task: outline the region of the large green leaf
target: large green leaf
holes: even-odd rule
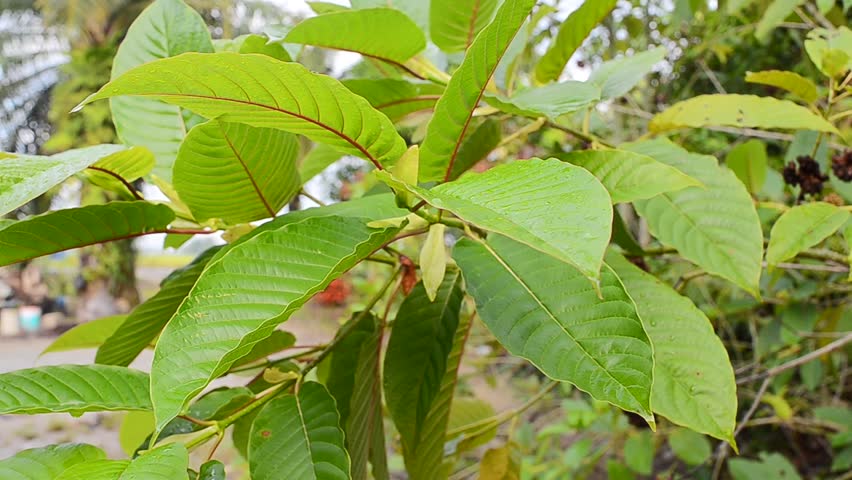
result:
[[[284,40],[289,43],[304,44],[360,53],[364,56],[400,65],[425,49],[426,41],[424,34],[407,15],[398,10],[390,8],[372,8],[368,9],[347,10],[321,15],[304,20],[293,27]]]
[[[805,49],[810,59],[822,73],[830,77],[837,77],[852,68],[852,31],[845,25],[835,29],[815,28],[810,31],[805,42]]]
[[[770,233],[770,238],[766,254],[766,260],[769,268],[775,267],[779,263],[792,258],[804,250],[816,245],[834,233],[846,223],[850,216],[850,212],[828,203],[822,202],[814,202],[796,206],[785,212],[774,224]]]
[[[131,25],[114,58],[111,77],[115,79],[134,67],[156,60],[175,56],[187,52],[213,52],[213,47],[208,29],[202,17],[181,0],[157,0],[142,12]],[[125,144],[145,146],[156,156],[157,163],[154,173],[167,181],[171,179],[173,163],[187,129],[181,108],[150,99],[124,97],[111,100],[110,105],[117,134]]]
[[[808,103],[814,103],[818,98],[818,93],[816,84],[811,80],[794,72],[777,70],[767,70],[769,71],[751,72],[747,72],[745,79],[747,82],[761,84],[781,88],[790,92]]]
[[[744,458],[735,458],[728,461],[728,467],[733,480],[749,480],[765,478],[770,479],[799,480],[801,479],[795,467],[782,454],[778,453],[761,452],[760,456],[760,460],[751,460]]]
[[[272,331],[315,294],[323,290],[331,282],[393,237],[399,228],[372,229],[362,220],[331,216],[306,219],[300,222],[288,224],[277,230],[268,230],[231,249],[209,264],[166,327],[157,344],[152,369],[152,399],[159,429],[182,411],[187,401],[198,393],[212,380],[227,371],[234,362],[248,353],[256,343],[269,336]]]
[[[87,444],[62,444],[24,450],[13,456],[0,461],[0,478],[7,480],[54,480],[62,471],[81,463],[103,459],[107,456],[101,449]]]
[[[403,185],[382,172],[381,177],[398,189],[406,189],[435,207],[449,211],[480,228],[505,235],[577,267],[590,279],[597,280],[605,248],[609,241],[612,221],[611,200],[606,190],[594,176],[584,169],[553,159],[545,160],[533,159],[518,161],[491,169],[482,174],[465,176],[456,181],[440,185],[430,190]]]
[[[652,347],[630,297],[615,274],[606,266],[601,274],[600,297],[577,269],[503,236],[491,235],[487,243],[463,239],[455,246],[454,257],[461,268],[469,291],[476,301],[479,315],[495,336],[512,354],[528,359],[549,377],[571,383],[596,398],[641,415],[650,423],[654,422],[650,401],[653,373]]]
[[[438,47],[447,52],[458,52],[463,51],[470,47],[478,33],[486,27],[493,16],[498,4],[498,0],[430,0],[430,35],[432,40]]]
[[[613,203],[631,202],[636,200],[651,198],[662,193],[680,190],[692,186],[701,186],[701,183],[673,167],[665,164],[645,155],[621,150],[584,150],[557,155],[559,159],[587,169],[600,180],[611,196]]]
[[[245,55],[224,52],[212,54],[189,53],[149,63],[135,68],[109,83],[84,101],[81,106],[100,99],[128,95],[160,100],[189,109],[208,118],[266,128],[275,128],[306,136],[320,143],[327,143],[343,152],[366,158],[379,167],[392,164],[405,150],[405,143],[388,119],[370,106],[366,100],[353,94],[336,80],[323,75],[316,74],[299,64],[281,62],[264,55]]]
[[[163,283],[159,291],[132,311],[114,334],[107,338],[97,352],[95,360],[98,364],[118,365],[125,366],[130,364],[159,334],[187,295],[209,261],[220,248],[215,247],[203,253],[185,268],[173,272]]]
[[[592,73],[587,82],[597,85],[602,89],[602,99],[609,99],[623,96],[631,90],[647,74],[651,71],[654,66],[665,58],[666,52],[665,46],[656,48],[627,57],[623,57],[605,62]]]
[[[171,443],[146,452],[130,461],[126,460],[97,460],[78,464],[63,472],[56,480],[187,480],[188,454],[186,448],[180,443]]]
[[[557,35],[548,49],[539,61],[535,69],[536,80],[543,83],[558,79],[573,54],[582,44],[585,39],[591,32],[615,7],[617,0],[587,0],[561,24]]]
[[[454,440],[447,438],[450,415],[450,411],[454,404],[456,386],[458,378],[458,371],[473,321],[472,316],[466,315],[461,317],[453,337],[451,350],[446,363],[446,368],[441,380],[439,389],[427,413],[420,430],[415,447],[406,452],[405,462],[410,475],[411,480],[445,480],[448,476],[448,470],[443,462],[446,442]]]
[[[275,216],[299,190],[301,183],[296,167],[299,145],[294,135],[276,129],[252,127],[244,124],[228,123],[213,120],[192,128],[182,144],[174,168],[174,186],[181,199],[189,208],[196,220],[204,222],[212,218],[219,218],[230,224],[238,224]]]
[[[678,294],[673,289],[637,267],[615,252],[607,254],[607,262],[619,276],[635,304],[654,349],[654,381],[651,398],[653,410],[675,423],[732,443],[737,410],[737,400],[734,373],[726,350],[706,316],[689,299]]]
[[[133,147],[107,156],[87,168],[86,173],[91,182],[101,187],[124,195],[131,194],[132,182],[150,173],[156,164],[155,157],[151,151],[143,147]]]
[[[249,458],[252,480],[302,479],[307,480],[346,480],[350,478],[350,462],[344,446],[344,435],[339,425],[339,418],[335,405],[334,399],[322,385],[314,382],[305,382],[295,395],[290,394],[273,400],[262,409],[252,426],[249,448]]]
[[[507,49],[536,2],[532,0],[518,0],[503,3],[492,22],[476,37],[461,65],[452,76],[443,95],[437,103],[422,146],[419,174],[421,183],[449,178],[462,143],[470,126],[473,114],[490,80]],[[460,8],[469,2],[458,2],[453,0],[432,3],[433,14],[446,8]],[[433,20],[433,38],[435,25]]]
[[[702,183],[704,187],[691,187],[675,192],[665,193],[651,199],[636,202],[637,211],[645,219],[652,234],[665,245],[676,247],[683,257],[696,263],[710,273],[731,281],[758,297],[763,245],[763,237],[758,216],[751,198],[744,186],[730,170],[720,167],[714,157],[691,153],[665,139],[658,139],[621,146],[627,150],[646,155],[679,169]]]
[[[413,113],[433,109],[443,90],[441,86],[429,83],[414,83],[397,79],[352,79],[343,81],[344,85],[356,94],[368,100],[372,106],[386,115],[393,121],[397,121]]]
[[[91,147],[67,151],[50,157],[22,155],[14,155],[4,158],[0,157],[0,167],[3,173],[0,177],[0,217],[27,203],[46,192],[51,188],[61,183],[74,174],[84,169],[105,157],[122,150],[123,147],[116,145],[100,145]]]
[[[358,322],[346,336],[339,340],[337,345],[327,361],[329,366],[329,373],[324,383],[336,401],[336,405],[341,419],[341,424],[345,426],[349,419],[353,393],[357,379],[356,374],[361,356],[363,345],[369,342],[371,337],[375,336],[378,329],[378,321],[372,313],[359,312],[354,314],[350,322]]]
[[[768,162],[765,144],[761,141],[756,139],[752,139],[736,146],[729,151],[725,159],[725,165],[732,170],[752,194],[756,194],[761,191],[765,183],[768,170]]]
[[[836,133],[836,128],[830,123],[807,108],[789,101],[751,95],[721,94],[701,95],[678,103],[652,118],[648,128],[655,133],[687,127],[698,128],[712,126],[721,126],[746,127],[768,129],[782,129],[811,130]]]
[[[77,412],[123,410],[151,410],[151,402],[149,398],[148,375],[142,372],[122,367],[95,365],[63,365],[61,366],[46,366],[15,371],[0,375],[0,414],[18,413],[27,414],[58,412]]]
[[[501,96],[486,98],[490,104],[507,112],[520,115],[536,117],[543,116],[553,119],[565,114],[577,111],[590,106],[601,99],[601,88],[597,85],[591,83],[574,81],[565,81],[565,82],[549,84],[542,87],[523,90],[508,98]]]
[[[384,387],[387,404],[402,439],[403,449],[407,456],[415,455],[424,422],[440,389],[453,343],[453,339],[459,323],[459,312],[464,295],[461,285],[461,276],[459,270],[454,268],[446,272],[434,301],[430,301],[422,282],[417,285],[403,302],[397,313],[384,362]]]
[[[117,315],[98,319],[77,325],[60,336],[49,345],[40,355],[48,353],[90,348],[98,348],[116,331],[126,318],[126,315]]]
[[[132,238],[148,234],[166,232],[169,225],[175,218],[175,214],[169,207],[141,201],[133,202],[114,202],[102,205],[92,205],[84,207],[54,211],[9,224],[0,230],[0,266],[7,265],[66,250],[111,241]]]

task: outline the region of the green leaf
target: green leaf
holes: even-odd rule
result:
[[[120,480],[121,475],[131,463],[129,460],[115,460],[101,459],[78,464],[62,472],[55,480]]]
[[[87,444],[63,444],[23,450],[13,456],[0,461],[0,478],[7,480],[54,480],[62,471],[81,463],[103,459],[107,456],[101,449]]]
[[[182,411],[187,401],[201,391],[211,381],[228,370],[234,362],[248,353],[256,343],[269,336],[274,329],[315,294],[326,288],[328,284],[392,238],[399,228],[371,229],[361,220],[330,216],[306,219],[300,222],[288,224],[277,230],[267,230],[234,247],[209,264],[166,327],[157,344],[152,369],[152,396],[159,429]],[[204,338],[205,342],[196,342],[196,338]]]
[[[751,198],[744,186],[731,171],[720,167],[714,157],[691,153],[665,139],[658,139],[621,146],[627,150],[646,155],[679,169],[702,183],[705,187],[692,187],[672,193],[665,193],[654,198],[636,202],[637,212],[647,221],[650,232],[663,244],[675,247],[683,257],[697,264],[708,272],[731,281],[755,296],[759,296],[759,282],[762,266],[763,237],[758,216]]]
[[[365,98],[372,106],[386,115],[394,122],[399,121],[410,114],[434,108],[443,91],[441,86],[428,83],[412,83],[404,80],[394,79],[353,79],[343,81],[343,85],[356,94]]]
[[[429,227],[429,231],[421,250],[419,259],[423,283],[428,297],[430,301],[434,302],[445,275],[447,264],[447,260],[445,242],[445,225],[441,224],[434,224]]]
[[[495,411],[489,402],[471,396],[457,396],[453,401],[449,416],[447,437],[453,448],[452,454],[456,456],[484,445],[495,438],[499,424],[494,420]],[[482,424],[491,418],[493,420],[487,425]]]
[[[814,202],[796,206],[785,212],[774,224],[771,230],[769,244],[767,249],[766,258],[768,268],[773,268],[781,262],[792,258],[804,250],[816,245],[834,233],[847,222],[851,213],[827,202]]]
[[[356,376],[363,346],[371,341],[370,339],[376,334],[378,327],[378,321],[370,312],[359,312],[354,314],[350,322],[358,322],[352,329],[350,333],[339,341],[328,361],[330,365],[328,377],[324,383],[336,401],[337,408],[343,425],[350,419],[350,407],[356,382],[360,380]]]
[[[149,397],[148,374],[123,367],[96,365],[63,365],[61,366],[47,366],[21,370],[0,374],[0,414],[32,414],[56,412],[79,412],[125,410],[148,410],[152,408]]]
[[[369,478],[367,464],[372,460],[374,472],[387,472],[387,463],[383,421],[380,353],[384,331],[374,316],[369,314],[364,317],[362,329],[366,335],[361,334],[361,343],[355,352],[354,358],[345,358],[353,362],[354,369],[350,367],[352,375],[350,380],[354,386],[350,398],[346,398],[348,416],[344,419],[341,415],[341,421],[344,425],[347,449],[351,458],[351,479],[356,480],[365,480]],[[333,368],[339,368],[340,358],[334,358]],[[387,474],[374,473],[375,478]],[[339,350],[333,355],[336,357]]]
[[[551,45],[539,61],[535,69],[536,81],[544,83],[558,79],[575,51],[580,47],[585,39],[591,32],[613,10],[618,0],[587,0],[560,25],[558,33]]]
[[[295,135],[271,128],[257,128],[242,124],[220,122],[213,120],[192,128],[182,144],[174,168],[174,187],[197,221],[204,222],[212,218],[219,218],[232,225],[273,217],[285,206],[300,189],[301,183],[296,167],[299,145]]]
[[[701,465],[709,459],[712,453],[712,448],[710,442],[702,435],[687,429],[678,429],[669,434],[668,442],[674,454],[688,465],[692,466]]]
[[[83,102],[81,106],[100,99],[128,95],[160,100],[186,108],[206,117],[226,122],[243,123],[260,128],[275,128],[306,136],[319,143],[326,143],[342,152],[366,158],[378,167],[391,164],[405,151],[405,143],[388,119],[369,105],[366,100],[353,94],[335,79],[313,73],[300,64],[280,62],[267,56],[223,52],[212,54],[190,53],[141,65],[113,80]]]
[[[736,384],[730,360],[723,344],[716,335],[707,317],[689,299],[678,294],[671,288],[637,267],[615,252],[607,254],[607,262],[617,273],[635,303],[637,310],[654,348],[654,382],[651,401],[653,410],[675,423],[732,443],[737,410]]]
[[[0,216],[4,215],[34,199],[73,175],[111,154],[121,151],[123,147],[116,145],[100,145],[68,151],[48,157],[40,156],[18,155],[0,159],[3,174],[0,178]]]
[[[609,241],[612,218],[611,200],[604,187],[586,170],[554,159],[544,160],[532,159],[514,162],[491,169],[482,174],[465,176],[456,181],[440,185],[430,190],[400,184],[381,171],[380,178],[391,183],[394,188],[405,188],[437,208],[449,211],[461,218],[483,229],[507,236],[579,268],[586,277],[594,281],[598,277],[604,251]],[[553,222],[552,218],[559,218],[560,222]]]
[[[429,19],[429,2],[425,2],[421,0],[351,0],[352,9],[361,9],[381,7],[395,8],[403,12],[413,20],[423,32],[428,31]]]
[[[214,40],[214,44],[217,52],[227,51],[245,54],[249,54],[253,53],[262,54],[278,60],[288,62],[293,61],[285,48],[278,42],[270,40],[267,36],[252,34],[247,34],[231,39],[226,39]]]
[[[345,155],[326,145],[321,144],[317,144],[303,158],[299,164],[298,170],[302,185],[306,183],[324,170],[329,166],[344,157]]]
[[[451,269],[443,278],[434,301],[430,301],[423,283],[419,283],[403,302],[398,311],[385,356],[384,387],[387,405],[402,439],[404,453],[409,457],[417,450],[424,421],[439,391],[453,344],[453,338],[459,323],[459,312],[464,295],[461,286],[461,275],[457,269]]]
[[[789,101],[766,97],[759,97],[751,95],[721,94],[700,95],[678,103],[652,118],[648,128],[653,132],[662,132],[687,127],[699,128],[713,126],[730,126],[742,128],[813,130],[833,133],[837,133],[836,127],[807,108]]]
[[[542,87],[525,89],[520,91],[509,98],[503,96],[485,97],[489,104],[507,112],[520,115],[534,117],[545,116],[552,120],[562,115],[590,107],[601,99],[601,89],[597,84],[575,81],[567,81],[559,83],[554,83]]]
[[[535,0],[518,0],[503,3],[492,22],[476,38],[460,67],[456,70],[437,104],[422,146],[420,176],[421,183],[449,178],[457,159],[459,148],[469,129],[474,112],[488,84],[503,56],[535,4]],[[453,0],[432,1],[433,19],[437,12],[442,12],[449,8],[457,9],[461,12],[470,14],[471,10],[462,10],[462,4],[470,3]],[[435,37],[435,24],[433,20],[433,41]],[[445,17],[455,16],[448,11]]]
[[[100,347],[119,327],[126,319],[127,315],[117,315],[98,319],[77,325],[60,336],[41,352],[40,356],[48,353]]]
[[[115,79],[134,67],[156,60],[175,56],[187,52],[213,52],[213,47],[207,27],[200,15],[181,0],[157,0],[142,12],[129,28],[115,55],[111,78]],[[172,165],[187,128],[180,108],[150,99],[125,97],[111,100],[112,119],[117,133],[123,144],[147,146],[158,160],[154,173],[168,182],[172,177]]]
[[[359,53],[368,57],[388,62],[399,66],[426,48],[426,39],[423,33],[407,15],[398,10],[390,8],[373,8],[369,9],[347,10],[326,14],[306,19],[294,26],[284,40],[289,43],[304,44]]]
[[[650,72],[655,65],[665,59],[666,51],[665,47],[658,47],[647,51],[605,62],[592,73],[587,82],[600,86],[603,100],[624,96],[646,75]]]
[[[63,472],[56,480],[187,480],[188,454],[186,448],[181,443],[171,443],[146,452],[131,461],[97,460],[78,464]]]
[[[747,72],[745,78],[746,82],[754,83],[781,88],[790,92],[808,103],[814,103],[819,97],[816,84],[811,80],[791,71],[771,70],[757,72]]]
[[[740,10],[749,6],[755,0],[728,0],[727,5],[727,13],[731,15],[736,14]]]
[[[447,52],[458,52],[463,51],[470,47],[479,32],[486,28],[493,16],[498,4],[498,0],[430,0],[430,35],[432,40],[438,47]]]
[[[460,147],[457,155],[456,160],[450,173],[449,180],[455,180],[478,163],[487,157],[489,153],[499,146],[502,138],[501,126],[499,122],[492,118],[488,118],[480,124],[471,132],[467,134]]]
[[[207,27],[201,16],[181,0],[157,0],[142,12],[131,25],[114,58],[111,76],[113,80],[135,67],[157,60],[175,56],[187,52],[213,52],[213,47]],[[124,144],[144,146],[154,153],[157,163],[154,173],[167,181],[171,179],[173,163],[187,129],[181,108],[152,99],[123,97],[110,100],[113,121],[118,135]]]
[[[296,339],[293,334],[285,331],[275,330],[265,339],[255,344],[251,351],[234,363],[234,367],[248,364],[265,358],[295,345]]]
[[[472,324],[472,316],[461,316],[452,340],[452,347],[446,362],[446,369],[443,374],[438,392],[431,405],[422,424],[416,447],[413,451],[408,451],[405,460],[411,480],[443,480],[447,478],[449,473],[443,463],[445,442],[452,439],[447,438],[451,409],[455,400],[455,389],[458,378],[458,371]]]
[[[144,147],[133,147],[107,156],[90,166],[85,172],[92,183],[106,189],[125,195],[132,194],[127,185],[150,173],[156,164],[154,154]]]
[[[765,183],[768,170],[768,162],[765,144],[759,140],[753,139],[736,146],[730,150],[725,159],[726,166],[730,168],[752,194],[757,194],[762,190]]]
[[[793,14],[794,10],[805,2],[805,0],[774,0],[765,9],[762,13],[755,29],[754,36],[763,43],[767,41],[772,31],[784,21],[789,16]]]
[[[730,473],[734,480],[774,479],[795,480],[800,480],[801,478],[793,465],[784,457],[778,453],[761,452],[759,461],[742,458],[736,458],[728,460],[728,466]]]
[[[198,480],[225,480],[226,476],[225,466],[222,462],[215,460],[211,460],[204,463],[200,468]]]
[[[616,275],[607,266],[602,270],[600,297],[577,269],[505,237],[493,234],[485,244],[462,238],[455,247],[454,258],[462,269],[467,287],[477,303],[477,311],[496,338],[514,355],[526,358],[551,378],[572,383],[595,398],[639,414],[653,425],[650,401],[653,372],[652,348],[632,301]]]
[[[135,308],[114,334],[109,337],[98,350],[95,361],[100,364],[127,366],[156,338],[187,295],[209,261],[221,248],[215,247],[201,254],[187,266],[174,272],[164,280],[159,292]]]
[[[583,150],[556,155],[559,159],[584,168],[596,176],[608,191],[614,204],[627,202],[654,197],[662,193],[676,191],[693,186],[701,186],[701,183],[676,169],[645,155],[621,150]]]
[[[339,419],[334,400],[323,385],[313,382],[305,382],[295,395],[289,394],[271,401],[262,409],[252,425],[249,453],[252,480],[276,480],[284,478],[311,480],[345,480],[350,478],[350,462],[344,446],[344,435],[339,425]]]
[[[629,468],[638,473],[645,475],[651,475],[653,467],[654,454],[655,450],[654,439],[650,432],[643,430],[629,435],[624,446],[624,452],[625,462]]]
[[[62,251],[105,242],[136,237],[148,234],[165,232],[170,223],[175,219],[175,214],[169,207],[140,201],[133,202],[114,202],[103,205],[93,205],[77,208],[53,211],[10,224],[0,230],[0,266],[12,264]]]
[[[330,13],[334,13],[347,10],[348,9],[346,6],[334,3],[327,2],[313,1],[306,2],[311,9],[318,15],[322,15]]]
[[[835,77],[852,68],[852,30],[845,26],[841,26],[836,29],[830,30],[822,28],[816,28],[810,31],[805,42],[805,49],[810,59],[822,73],[830,77]]]

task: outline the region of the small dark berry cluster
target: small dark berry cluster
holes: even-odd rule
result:
[[[821,173],[819,164],[810,156],[799,156],[796,160],[798,164],[791,162],[784,168],[782,173],[785,181],[788,185],[801,187],[800,199],[806,195],[815,195],[822,192],[824,182],[828,180],[828,176]]]
[[[836,154],[832,159],[832,168],[834,173],[837,178],[845,182],[849,182],[852,181],[852,150],[845,150],[844,152]]]

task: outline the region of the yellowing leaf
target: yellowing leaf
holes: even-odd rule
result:
[[[767,70],[769,71],[751,72],[747,72],[745,79],[748,82],[772,86],[784,89],[792,93],[808,103],[814,103],[818,98],[817,85],[812,81],[794,72],[775,70]]]
[[[836,128],[830,123],[806,108],[792,102],[769,97],[729,94],[716,94],[712,95],[701,95],[678,103],[653,118],[648,126],[652,132],[662,132],[687,127],[699,128],[713,126],[725,126],[773,129],[813,130],[833,133],[837,133]]]

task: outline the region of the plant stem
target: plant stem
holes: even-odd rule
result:
[[[494,428],[520,415],[530,408],[543,398],[560,383],[552,379],[548,384],[521,406],[504,412],[499,414],[447,432],[446,438],[451,439],[459,435],[466,434],[475,435],[489,429]]]
[[[852,333],[849,333],[837,340],[807,354],[785,363],[774,367],[763,373],[754,375],[741,379],[737,380],[737,385],[748,383],[763,378],[770,379],[785,371],[792,369],[814,360],[821,356],[838,349],[852,342]]]
[[[506,137],[498,144],[498,148],[509,144],[519,139],[524,138],[533,133],[541,129],[541,127],[545,125],[546,121],[546,117],[541,117]]]

